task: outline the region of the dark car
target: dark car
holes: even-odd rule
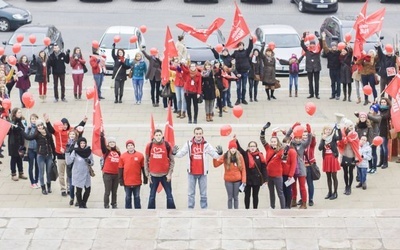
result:
[[[329,12],[336,13],[338,9],[338,1],[336,0],[291,0],[291,3],[296,3],[300,12],[322,12],[324,13]]]
[[[27,10],[15,7],[2,0],[0,0],[0,31],[4,32],[6,31],[18,29],[20,27],[26,24],[28,24],[32,22],[32,17],[31,13]]]
[[[207,41],[204,43],[196,38],[192,36],[185,33],[183,34],[185,38],[184,42],[187,49],[187,51],[190,56],[190,61],[200,65],[204,64],[204,62],[208,60],[209,61],[215,60],[214,54],[212,52],[208,45],[210,45],[215,48],[216,45],[221,44],[225,44],[225,39],[220,30],[217,30],[209,36]]]
[[[325,31],[326,37],[326,42],[329,48],[332,41],[341,42],[345,40],[345,35],[348,33],[352,35],[351,44],[354,43],[355,33],[353,26],[355,22],[355,17],[349,20],[342,20],[335,16],[330,16],[325,19],[321,26],[320,30],[321,34]],[[381,37],[376,33],[367,39],[364,45],[364,50],[368,52],[370,49],[374,49],[375,44],[381,41],[385,37]]]
[[[17,35],[23,35],[24,39],[21,44],[21,51],[17,54],[17,58],[25,54],[31,62],[33,53],[37,56],[40,51],[44,50],[48,55],[53,52],[53,47],[56,43],[62,51],[64,47],[64,43],[61,32],[53,25],[25,25],[15,31],[8,41],[2,42],[5,46],[5,54],[8,55],[14,54],[12,50],[13,45],[17,42]],[[51,41],[49,46],[45,46],[43,41],[45,37],[49,37]],[[33,45],[28,36],[35,35],[36,41]],[[35,72],[34,67],[31,71]]]

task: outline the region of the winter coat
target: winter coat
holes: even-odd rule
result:
[[[271,57],[269,57],[262,53],[260,53],[260,56],[262,60],[263,64],[263,70],[261,76],[262,77],[261,79],[263,83],[267,83],[269,85],[274,85],[276,81],[276,77],[275,68],[276,60],[273,53]]]
[[[215,92],[216,86],[214,82],[213,72],[211,69],[209,73],[207,76],[202,76],[202,91],[204,99],[205,100],[214,100],[216,97]]]
[[[304,160],[304,153],[306,149],[311,144],[312,134],[308,132],[308,136],[306,140],[301,140],[301,141],[298,145],[293,139],[290,145],[292,147],[296,150],[297,156],[297,166],[301,167],[300,168],[300,172],[298,176],[306,176],[307,174],[305,165]],[[286,137],[289,137],[293,131],[292,131],[291,127],[287,132]]]
[[[338,50],[329,49],[327,46],[326,41],[327,40],[322,40],[323,50],[326,55],[327,59],[327,68],[330,69],[335,70],[339,70],[341,65],[340,62],[339,58],[341,52]]]
[[[249,165],[249,155],[247,151],[246,151],[240,146],[239,141],[236,141],[238,147],[238,151],[240,152],[243,157],[246,169],[246,183],[247,185],[260,186],[264,184],[267,180],[266,166],[264,160],[266,159],[262,159],[257,155],[256,157],[252,156],[256,165],[254,168],[250,168]],[[262,154],[259,155],[262,156]]]
[[[365,128],[360,128],[360,122],[358,122],[355,126],[355,130],[357,133],[359,138],[363,137],[361,136],[365,136],[367,137],[367,141],[371,144],[374,137],[374,132],[372,126],[370,124]]]
[[[143,50],[142,52],[145,57],[149,60],[149,65],[148,70],[146,75],[146,79],[158,81],[161,81],[161,64],[162,64],[160,59],[154,56],[151,56],[146,53],[147,52]]]
[[[338,141],[342,140],[342,135],[341,131],[335,128],[334,127],[332,139],[330,143],[330,148],[334,157],[336,158],[340,155],[339,154],[337,143]],[[326,150],[325,145],[326,145],[325,140],[321,139],[318,149],[320,150],[318,151],[322,151],[322,156],[324,159]]]
[[[292,75],[297,75],[300,73],[298,72],[293,72],[292,68],[292,64],[295,63],[299,64],[297,65],[299,66],[301,62],[304,58],[304,55],[301,56],[301,57],[297,59],[298,58],[291,58],[288,60],[283,59],[279,59],[279,63],[282,65],[288,65],[289,67],[289,73]]]
[[[35,82],[48,82],[48,76],[49,76],[47,68],[47,63],[46,61],[45,63],[41,57],[37,57],[35,63],[36,61],[36,67]]]
[[[373,114],[369,113],[368,115],[368,119],[372,122],[371,123],[373,130],[373,137],[377,136],[379,135],[380,125],[382,118],[381,116],[377,114]]]
[[[217,60],[222,60],[222,64],[228,67],[229,68],[233,67],[232,66],[232,62],[231,62],[234,58],[230,55],[224,56],[223,54],[219,54],[214,48],[211,48],[212,51],[214,55],[214,58]]]
[[[8,134],[8,150],[9,156],[13,156],[15,157],[19,156],[19,152],[18,151],[20,147],[24,147],[25,139],[24,141],[23,135],[19,132],[24,130],[25,126],[25,124],[24,126],[25,121],[21,121],[21,119],[18,119],[15,121],[11,123],[18,126],[18,128],[11,126],[9,131]]]
[[[116,53],[115,48],[113,48],[111,53],[114,61],[114,64],[112,78],[113,79],[121,81],[126,81],[127,77],[126,70],[130,68],[125,62],[125,58],[124,57],[120,58]]]
[[[396,56],[392,55],[389,56],[384,54],[382,50],[381,46],[377,46],[375,47],[378,53],[379,63],[378,62],[379,67],[379,71],[377,72],[381,77],[391,79],[395,76],[392,76],[388,77],[387,74],[386,69],[390,67],[395,67],[393,68],[397,69],[396,64]]]
[[[374,57],[373,62],[371,62],[371,58],[367,56],[365,56],[356,62],[356,64],[361,65],[362,65],[360,72],[361,75],[372,75],[376,73],[376,66],[378,62],[378,57],[376,56]]]
[[[306,60],[306,71],[309,72],[317,72],[321,71],[321,62],[320,58],[321,50],[320,50],[317,52],[310,51],[307,47],[304,42],[304,40],[301,40],[301,46],[305,52]],[[320,40],[320,44],[322,44],[322,40]]]
[[[71,56],[70,60],[70,64],[72,68],[72,74],[84,74],[83,65],[87,64],[86,63],[86,62],[82,57],[77,59],[76,59]]]
[[[17,63],[16,67],[17,65],[18,72],[22,72],[19,74],[23,74],[20,76],[18,76],[18,79],[16,83],[16,88],[18,88],[22,90],[28,90],[31,86],[30,80],[29,78],[30,72],[30,68],[29,64],[19,63]]]
[[[251,39],[249,41],[249,45],[247,49],[239,50],[239,49],[234,51],[231,57],[235,59],[236,70],[238,74],[242,74],[247,73],[250,69],[251,66],[249,61],[248,59],[250,55],[253,48],[253,43]]]
[[[46,129],[46,135],[41,134],[37,129],[36,129],[35,133],[30,135],[29,135],[24,132],[22,132],[23,137],[27,140],[31,140],[29,141],[35,140],[36,142],[36,151],[38,155],[47,156],[53,156],[53,154],[55,158],[55,147],[52,134]]]
[[[25,133],[28,135],[32,135],[36,132],[37,128],[35,124],[31,124],[31,126],[30,127],[26,127],[25,129]],[[30,140],[28,144],[28,149],[31,149],[35,151],[36,152],[37,145],[36,140]]]
[[[380,123],[379,136],[386,138],[388,138],[388,135],[390,128],[389,129],[391,117],[390,111],[390,107],[389,109],[381,109],[380,107],[380,115],[382,118]]]
[[[260,57],[261,56],[257,56],[257,57],[254,63],[252,60],[252,57],[249,57],[249,61],[251,66],[250,68],[248,77],[251,79],[254,79],[255,77],[255,75],[259,75],[261,80],[263,69],[263,63]]]
[[[369,166],[369,162],[372,158],[372,151],[371,147],[367,141],[362,147],[361,146],[359,150],[361,157],[362,155],[362,160],[359,164],[358,167],[361,168],[368,168]]]
[[[183,74],[184,84],[184,89],[185,93],[192,93],[201,94],[202,92],[202,79],[200,72],[197,72],[193,78],[193,80],[190,74],[190,69],[184,65],[182,65]],[[192,79],[194,82],[193,86],[192,84]]]
[[[134,59],[130,61],[129,60],[129,64],[131,68],[132,72],[132,79],[144,79],[147,71],[147,65],[144,60],[139,61],[135,61]]]
[[[342,53],[339,57],[340,65],[340,75],[341,83],[348,84],[348,83],[352,83],[353,79],[352,78],[352,71],[351,66],[353,54],[351,48],[346,48],[347,53],[346,55],[342,55]]]
[[[54,75],[62,75],[66,73],[66,68],[65,64],[69,64],[70,60],[69,62],[70,58],[69,55],[64,53],[65,52],[60,52],[57,56],[54,51],[49,57],[47,62],[48,72],[50,72]],[[51,72],[50,70],[51,68]]]
[[[89,173],[89,170],[88,165],[84,158],[81,157],[73,151],[71,152],[73,153],[67,153],[65,154],[66,162],[67,165],[73,164],[72,173],[72,185],[76,187],[82,188],[91,186],[91,177]],[[93,154],[92,154],[88,157],[91,161],[91,165],[92,167],[94,162],[93,158]]]

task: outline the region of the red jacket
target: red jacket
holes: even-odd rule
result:
[[[280,177],[283,175],[283,171],[282,160],[281,160],[283,152],[283,149],[278,150],[280,151],[275,152],[275,150],[271,148],[269,144],[265,144],[264,147],[266,151],[266,162],[267,166],[266,167],[268,176],[273,177]]]
[[[246,170],[245,163],[243,157],[240,153],[241,152],[237,151],[237,154],[240,158],[240,160],[242,168],[240,171],[239,167],[232,163],[231,162],[228,170],[228,165],[224,163],[224,155],[217,159],[213,159],[213,161],[214,167],[218,167],[223,164],[224,164],[225,169],[224,174],[224,180],[228,182],[234,182],[241,181],[242,183],[246,183]]]
[[[192,93],[201,94],[202,92],[202,79],[201,75],[199,71],[197,71],[195,77],[194,75],[193,80],[191,76],[190,75],[190,70],[186,66],[182,65],[183,74],[184,88],[185,92],[188,93]]]
[[[90,62],[89,60],[92,69],[92,73],[94,74],[105,73],[106,69],[105,64],[105,56],[93,55],[90,56]],[[98,62],[98,59],[100,59],[100,62]]]
[[[296,169],[297,161],[297,153],[295,149],[291,148],[288,151],[287,160],[285,164],[284,162],[282,163],[283,169],[282,174],[291,177],[293,177]]]
[[[183,73],[182,69],[177,70],[179,69],[178,68],[174,66],[170,66],[170,70],[174,71],[176,72],[175,81],[174,83],[176,87],[184,87]]]

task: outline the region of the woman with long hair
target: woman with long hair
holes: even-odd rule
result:
[[[75,101],[76,100],[81,99],[82,91],[82,85],[84,74],[84,69],[86,61],[83,58],[81,50],[79,47],[75,47],[72,55],[70,58],[70,64],[72,69],[71,74],[72,72],[72,77],[74,84],[74,89],[73,87]]]
[[[24,130],[26,122],[22,114],[22,110],[19,108],[14,108],[11,112],[11,121],[12,125],[8,133],[8,151],[10,158],[11,179],[14,181],[18,181],[20,179],[28,179],[24,174],[22,157],[25,155],[26,149],[24,145],[25,141],[22,134],[19,132]],[[18,176],[17,173],[17,168],[18,170]]]
[[[382,119],[381,120],[379,134],[383,139],[383,143],[381,144],[380,151],[380,158],[379,162],[378,167],[382,167],[382,169],[384,169],[388,167],[388,161],[389,155],[388,144],[389,140],[388,136],[390,128],[391,113],[390,112],[391,106],[391,102],[388,98],[384,97],[382,97],[379,102],[379,113]]]
[[[33,59],[36,63],[36,67],[35,82],[38,82],[39,86],[39,98],[42,99],[42,102],[45,102],[47,94],[47,89],[48,77],[49,75],[47,69],[47,55],[44,50],[40,51],[37,58],[36,58],[34,54]]]
[[[26,92],[27,92],[31,85],[29,77],[30,75],[30,67],[27,56],[26,55],[22,55],[19,60],[16,66],[18,70],[16,74],[18,78],[17,79],[16,86],[19,90],[20,99],[22,107],[22,108],[26,108],[22,100],[22,95]]]

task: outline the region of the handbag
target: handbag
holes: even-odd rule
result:
[[[255,82],[256,81],[260,81],[261,79],[260,75],[259,74],[255,74],[254,77]]]
[[[91,167],[88,163],[87,166],[89,171],[89,175],[92,177],[95,177],[95,173],[92,167],[92,165]]]
[[[315,163],[317,162],[311,163],[310,162],[308,158],[307,154],[304,154],[311,170],[311,174],[312,180],[319,180],[321,176],[321,173],[319,168],[317,164]]]
[[[218,88],[215,88],[215,95],[217,98],[220,97],[220,92]]]
[[[375,85],[380,85],[380,79],[378,75],[379,74],[374,74]]]
[[[282,87],[281,86],[279,79],[278,81],[277,79],[274,85],[274,89],[278,89]]]
[[[131,68],[128,74],[128,78],[132,78],[133,72],[133,71]]]
[[[161,92],[160,95],[161,97],[165,98],[169,98],[173,96],[173,95],[169,81],[164,87]]]
[[[86,73],[88,72],[88,70],[85,64],[83,64],[83,72]]]
[[[203,102],[203,95],[199,95],[201,96],[198,98],[197,97],[197,101],[199,104]]]
[[[56,181],[59,175],[58,171],[57,166],[56,160],[53,160],[50,168],[50,174],[49,172],[50,180],[52,181]]]

